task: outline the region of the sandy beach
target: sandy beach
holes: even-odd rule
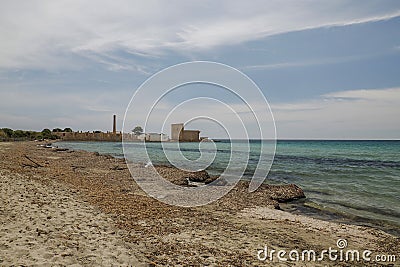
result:
[[[241,183],[230,193],[215,203],[195,208],[183,208],[166,205],[147,196],[134,182],[124,161],[110,156],[82,151],[60,150],[40,147],[37,142],[0,143],[0,266],[271,266],[400,266],[400,238],[377,229],[320,220],[279,210],[279,205],[302,194],[296,186],[265,186],[253,193],[247,193],[246,184]],[[370,260],[348,261],[325,257],[320,261],[307,261],[279,260],[275,253],[273,258],[262,259],[265,248],[285,251],[298,250],[315,250],[318,258],[323,250],[338,249],[338,239],[347,242],[343,250],[371,251]],[[376,256],[396,255],[396,262],[377,262]],[[141,172],[144,166],[137,165],[137,171]]]

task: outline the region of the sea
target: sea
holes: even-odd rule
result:
[[[299,186],[304,190],[306,198],[283,206],[290,212],[304,214],[314,217],[359,225],[366,225],[380,228],[395,235],[400,236],[400,140],[277,140],[275,155],[272,165],[264,182],[271,184],[284,184],[293,183]],[[179,147],[172,143],[146,143],[148,157],[153,164],[171,164],[170,160],[179,161],[178,155],[184,155],[185,159],[194,160],[199,158],[202,153],[209,154],[213,160],[206,170],[214,176],[222,173],[234,155],[237,161],[248,162],[242,178],[250,180],[257,166],[262,151],[261,146],[272,148],[271,141],[253,140],[249,142],[241,140],[216,140],[209,144],[201,143],[179,143]],[[55,143],[59,147],[97,152],[104,154],[110,154],[116,157],[124,157],[123,148],[121,142],[71,142],[64,141]],[[148,160],[144,160],[142,150],[142,144],[133,143],[125,143],[126,151],[130,151],[129,159],[136,162],[146,164]],[[264,166],[266,170],[270,166]]]

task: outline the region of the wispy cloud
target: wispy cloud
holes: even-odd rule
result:
[[[330,64],[335,64],[348,62],[361,59],[363,57],[357,56],[347,56],[349,57],[344,57],[328,58],[315,60],[296,62],[289,62],[275,63],[269,64],[255,65],[251,65],[243,67],[242,68],[242,69],[247,70],[264,70],[273,69],[290,68],[303,67],[314,66]]]
[[[322,95],[309,100],[280,103],[272,103],[271,106],[277,127],[277,137],[282,139],[289,138],[350,139],[400,139],[400,125],[396,123],[400,115],[400,88],[387,88],[383,89],[367,89],[340,91]],[[187,109],[178,110],[167,119],[166,125],[179,121],[184,122],[200,115],[205,115],[218,120],[229,129],[234,138],[246,138],[238,133],[242,126],[237,118],[241,119],[245,125],[249,135],[254,138],[257,133],[257,125],[250,109],[243,103],[227,103],[229,108],[214,101],[192,101]],[[157,131],[166,118],[166,114],[175,107],[177,103],[168,103],[152,116],[150,122],[151,131]],[[270,117],[262,104],[255,101],[250,101],[251,109],[261,112],[264,116],[259,118],[263,129],[271,128]],[[214,137],[224,137],[203,127],[201,123],[197,123],[199,129],[207,129],[204,134]]]
[[[82,91],[78,96],[75,92],[65,91],[51,91],[33,90],[26,89],[24,90],[0,90],[0,95],[2,111],[0,117],[1,127],[8,127],[16,129],[25,129],[40,130],[44,128],[65,127],[71,127],[76,130],[110,129],[111,115],[118,114],[118,118],[121,120],[125,109],[126,101],[126,96],[122,94],[109,94],[102,92],[95,93]]]
[[[281,138],[344,138],[346,139],[357,138],[389,138],[399,139],[400,126],[396,122],[400,114],[400,88],[388,88],[384,89],[352,90],[336,92],[323,95],[318,98],[300,102],[274,104],[272,107],[277,123],[278,135]]]
[[[396,0],[369,0],[361,1],[341,0],[329,1],[307,0],[255,0],[250,3],[245,1],[164,1],[158,0],[140,1],[118,0],[112,1],[46,0],[38,1],[6,0],[1,2],[0,15],[0,99],[2,110],[0,117],[1,126],[39,130],[45,127],[71,127],[82,130],[109,129],[111,114],[116,112],[120,120],[132,93],[147,76],[168,65],[190,59],[216,59],[246,70],[258,70],[279,69],[274,77],[253,72],[254,78],[261,88],[272,88],[267,93],[285,102],[271,104],[277,120],[279,138],[331,138],[386,138],[399,137],[400,127],[396,121],[399,117],[400,95],[395,69],[398,59],[399,44],[394,34],[400,17],[400,3]],[[296,97],[311,98],[315,93],[315,88],[322,88],[317,92],[332,92],[339,88],[359,88],[363,86],[381,88],[392,86],[397,88],[386,89],[339,91],[303,101],[295,101]],[[342,66],[330,66],[328,74],[324,68],[305,76],[302,67],[349,63]],[[207,108],[228,123],[236,118],[226,118],[227,111],[210,103]],[[250,119],[251,112],[241,104],[229,103],[242,116]],[[188,110],[195,112],[204,110],[204,105],[191,105]],[[191,112],[180,112],[175,120],[185,120]],[[164,115],[164,110],[177,104],[173,102],[161,107],[160,118]],[[283,68],[294,68],[292,77],[285,76]],[[365,23],[362,27],[332,28]],[[370,68],[365,68],[363,59],[368,59]],[[371,24],[372,22],[391,20],[384,23]],[[254,109],[262,108],[253,102]],[[135,119],[144,114],[134,114]],[[230,100],[225,94],[221,99]],[[325,77],[333,77],[328,83]],[[301,31],[307,32],[284,35]],[[149,90],[147,97],[154,93]]]
[[[145,58],[161,57],[170,51],[181,53],[210,49],[214,47],[241,43],[278,34],[322,27],[341,26],[385,20],[400,16],[400,8],[391,2],[386,6],[382,0],[379,5],[374,1],[355,2],[351,1],[331,1],[327,2],[315,1],[254,1],[250,4],[246,2],[218,1],[189,2],[185,1],[157,1],[135,2],[123,0],[110,2],[102,0],[93,2],[83,1],[3,1],[0,13],[0,34],[2,38],[0,45],[0,68],[72,68],[85,63],[78,59],[83,56],[102,63],[114,70],[123,69],[148,73],[137,61],[124,61],[123,57],[109,58],[115,51],[124,51],[133,55]]]
[[[338,64],[357,61],[374,58],[395,53],[392,48],[388,51],[381,51],[378,53],[371,53],[363,55],[359,55],[345,56],[338,57],[320,58],[312,60],[297,61],[291,62],[284,62],[267,64],[255,65],[249,65],[240,68],[243,70],[265,70],[276,69],[295,68],[315,66],[334,64]]]

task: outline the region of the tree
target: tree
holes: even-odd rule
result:
[[[21,140],[46,139],[50,139],[54,140],[59,138],[58,136],[53,134],[49,129],[43,129],[42,132],[31,131],[19,130],[14,130],[7,128],[4,128],[0,129],[0,141],[15,140]]]
[[[7,140],[9,138],[5,132],[4,131],[0,129],[0,140]]]
[[[62,132],[63,130],[59,128],[55,128],[51,131],[54,132]]]
[[[74,131],[70,128],[68,127],[64,129],[63,132],[72,132]]]
[[[44,129],[41,131],[41,132],[44,139],[51,139],[52,137],[52,131],[51,133],[50,129],[46,129],[48,128]]]
[[[139,135],[143,133],[143,130],[141,126],[136,126],[132,131],[135,135]]]
[[[2,128],[1,130],[6,134],[8,138],[11,138],[13,136],[13,132],[15,132],[11,129],[9,128]]]
[[[13,137],[16,138],[20,138],[27,137],[28,134],[26,133],[29,133],[22,130],[15,130],[13,134]]]

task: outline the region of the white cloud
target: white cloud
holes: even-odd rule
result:
[[[317,99],[302,102],[273,104],[272,109],[277,122],[278,138],[312,138],[327,139],[331,138],[335,139],[339,138],[350,139],[374,139],[372,138],[400,139],[400,125],[397,120],[400,116],[400,88],[387,88],[389,89],[360,90],[342,91],[324,95]]]
[[[118,127],[122,126],[122,119],[125,109],[127,96],[123,94],[110,94],[106,92],[87,92],[83,91],[78,95],[73,92],[56,90],[43,92],[39,90],[34,91],[29,89],[21,90],[0,90],[0,95],[2,111],[0,115],[0,128],[5,127],[9,127],[15,129],[23,129],[40,130],[44,128],[50,128],[61,127],[59,128],[71,127],[77,130],[94,130],[98,129],[107,130],[111,130],[111,124],[112,114],[118,114]]]
[[[266,64],[256,65],[251,65],[242,67],[241,69],[246,70],[262,70],[275,69],[290,68],[305,67],[332,64],[344,63],[353,61],[362,60],[366,58],[370,58],[378,55],[376,54],[370,54],[366,55],[359,55],[349,56],[337,57],[325,58],[321,58],[314,60],[309,60],[293,62],[286,62]]]
[[[354,90],[342,91],[326,94],[322,96],[329,99],[341,99],[345,98],[349,99],[369,101],[375,101],[396,102],[400,101],[400,88],[389,88],[384,90],[380,89],[368,89]]]
[[[348,139],[400,139],[400,126],[398,122],[400,115],[400,88],[389,88],[385,89],[351,90],[326,94],[314,99],[300,102],[284,103],[270,103],[277,126],[277,137],[281,139],[288,138]],[[0,115],[1,127],[19,128],[40,130],[44,128],[65,127],[71,127],[77,130],[111,130],[112,113],[118,114],[118,129],[121,129],[123,116],[127,102],[130,96],[128,92],[126,95],[99,93],[95,95],[83,92],[78,97],[72,92],[50,92],[42,94],[28,91],[16,90],[14,91],[0,91],[0,99],[2,99],[2,111]],[[183,111],[179,111],[167,121],[167,125],[173,122],[185,121],[198,115],[208,115],[219,120],[234,133],[233,138],[245,138],[237,135],[235,129],[242,127],[227,108],[217,103],[205,103],[200,101],[191,103],[189,108]],[[246,106],[241,103],[226,103],[237,112],[245,124],[250,136],[254,138],[257,129],[254,119]],[[170,110],[175,107],[176,103],[163,102],[156,108],[160,110],[152,117],[149,130],[158,131]],[[199,122],[190,127],[202,130],[202,134],[214,138],[223,137],[219,132],[205,124]],[[133,120],[128,122],[133,126],[139,123],[134,119],[144,119],[147,113],[133,115]],[[251,107],[260,112],[263,106],[256,102],[251,102]],[[269,116],[264,116],[261,120],[262,126],[268,127]],[[144,112],[149,107],[143,107]],[[169,133],[169,127],[165,132]]]
[[[398,121],[400,114],[400,88],[389,88],[385,89],[351,90],[326,94],[313,99],[300,102],[284,103],[275,103],[271,105],[277,128],[277,138],[281,139],[290,138],[297,139],[301,138],[316,139],[400,139],[400,125]],[[167,120],[167,125],[173,122],[183,122],[200,115],[206,115],[216,119],[229,129],[234,138],[245,138],[245,136],[237,134],[241,128],[241,124],[236,119],[225,107],[217,103],[200,101],[191,103],[189,108],[175,113],[176,115]],[[244,103],[227,103],[232,109],[236,111],[245,124],[251,138],[257,138],[257,126],[252,115]],[[157,131],[164,121],[168,112],[177,104],[171,103],[162,108],[151,120],[152,131]],[[204,130],[204,134],[214,138],[222,137],[199,122],[195,124],[196,128]],[[271,127],[267,113],[262,113],[261,124],[266,131]],[[260,112],[263,106],[256,102],[252,102],[250,107]]]
[[[0,34],[2,38],[0,45],[0,68],[69,68],[83,63],[80,57],[84,56],[107,65],[112,69],[122,68],[146,73],[145,68],[136,62],[124,62],[123,56],[110,55],[110,52],[121,50],[139,57],[159,57],[171,50],[180,52],[201,50],[223,45],[236,44],[276,34],[320,27],[338,26],[389,19],[400,15],[400,11],[389,5],[385,8],[384,2],[366,1],[359,2],[349,1],[300,1],[296,0],[282,1],[242,1],[238,2],[232,1],[145,1],[53,1],[2,1],[0,12]]]

